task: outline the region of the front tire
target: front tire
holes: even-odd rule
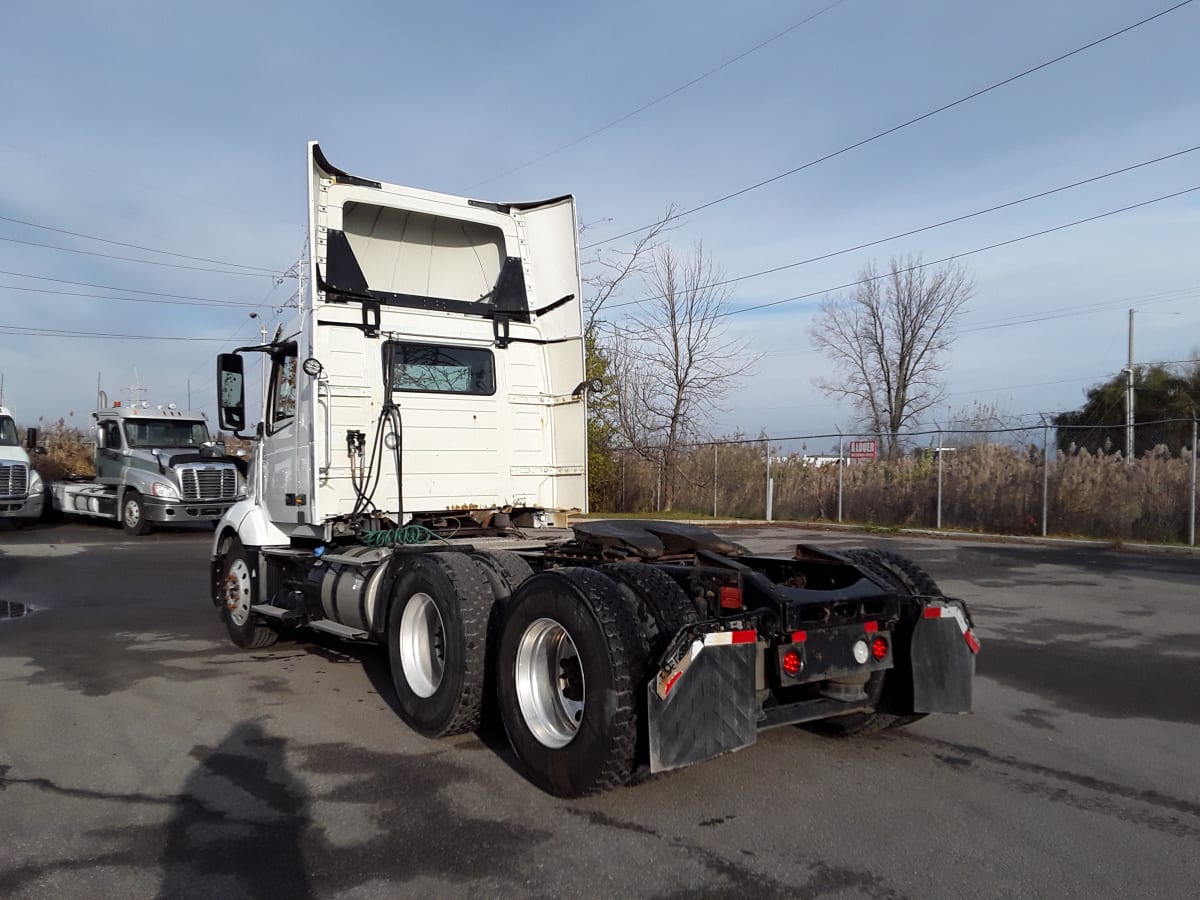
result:
[[[262,649],[273,645],[278,639],[278,633],[250,610],[256,599],[258,573],[256,560],[246,550],[238,538],[234,537],[226,548],[221,571],[221,618],[233,643],[240,648],[251,650]]]
[[[579,797],[622,785],[630,779],[636,763],[640,696],[649,649],[629,594],[602,573],[582,568],[564,568],[539,573],[526,580],[514,594],[499,640],[497,683],[501,716],[507,735],[531,782],[559,797]]]
[[[132,536],[141,536],[147,534],[151,529],[151,525],[145,515],[145,507],[141,496],[137,491],[127,490],[122,498],[121,513],[121,522],[125,532]]]
[[[388,616],[388,640],[390,668],[402,718],[411,728],[431,738],[473,731],[479,726],[483,701],[489,619],[494,602],[492,592],[478,564],[463,553],[433,552],[407,558],[395,585]]]

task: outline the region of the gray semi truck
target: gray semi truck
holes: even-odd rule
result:
[[[93,420],[95,474],[53,481],[47,485],[52,512],[119,522],[129,535],[144,535],[158,525],[193,522],[216,523],[232,505],[245,495],[244,462],[226,456],[222,445],[212,439],[204,413],[179,410],[172,404],[154,407],[147,402],[109,402],[104,392],[100,392]]]

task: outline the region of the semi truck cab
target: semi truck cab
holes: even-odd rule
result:
[[[34,437],[28,448],[22,447],[17,427],[11,411],[0,405],[0,518],[8,519],[17,525],[23,522],[40,518],[43,510],[43,482],[31,463],[27,450],[36,452],[36,437]],[[37,431],[31,429],[30,436],[35,436]]]

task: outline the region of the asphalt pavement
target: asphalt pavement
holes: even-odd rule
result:
[[[210,532],[158,532],[135,540],[103,524],[67,523],[14,532],[0,522],[0,617],[0,640],[0,896],[8,898],[117,897],[936,897],[1193,897],[1200,882],[1200,557],[1069,545],[1012,544],[767,528],[727,529],[727,535],[758,551],[790,553],[795,543],[884,547],[911,555],[973,609],[982,642],[972,715],[936,717],[880,735],[837,741],[794,726],[771,730],[746,750],[595,798],[567,802],[542,793],[520,775],[501,730],[437,741],[416,736],[395,716],[385,651],[315,636],[248,653],[230,645],[206,593]]]

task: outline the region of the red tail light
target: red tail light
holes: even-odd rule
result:
[[[873,658],[877,661],[881,661],[887,656],[889,648],[887,640],[880,636],[876,636],[871,643],[871,653]]]
[[[719,601],[721,609],[741,609],[743,604],[741,588],[736,586],[721,586],[719,590]]]
[[[783,654],[782,665],[783,670],[788,676],[795,677],[800,671],[802,667],[802,659],[800,653],[792,649]]]

